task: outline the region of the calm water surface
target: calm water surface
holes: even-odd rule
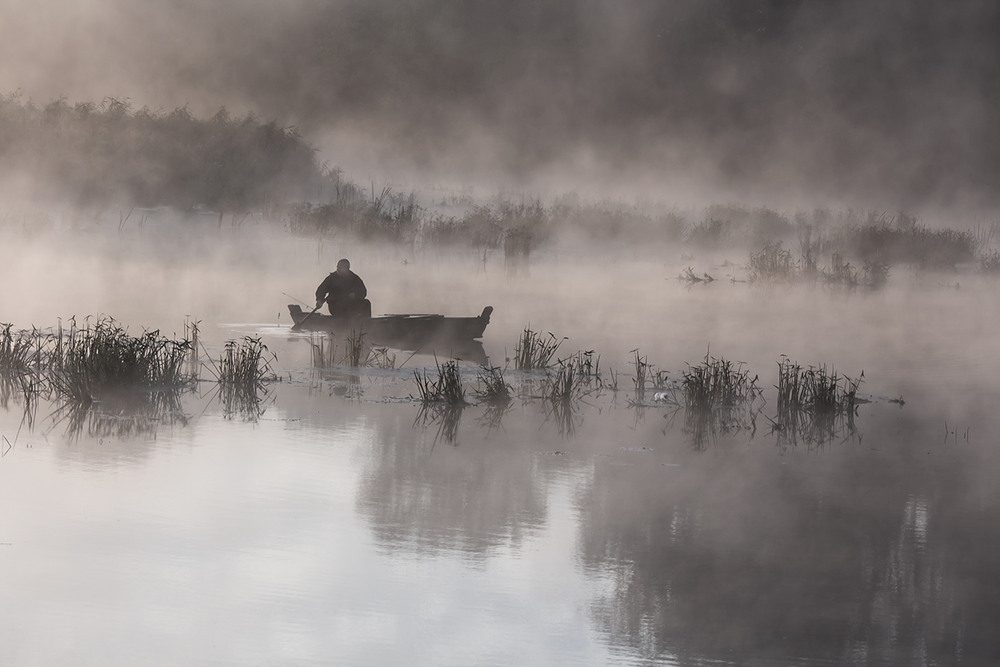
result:
[[[270,384],[257,413],[228,409],[208,381],[182,397],[181,410],[153,421],[90,417],[75,431],[43,402],[30,428],[15,397],[0,412],[0,629],[0,665],[253,664],[599,665],[994,664],[1000,659],[1000,519],[996,310],[992,284],[969,276],[923,276],[900,271],[885,291],[845,293],[805,286],[761,288],[726,280],[690,287],[677,280],[681,259],[623,253],[585,261],[568,251],[535,258],[528,273],[510,277],[500,263],[294,243],[260,243],[218,258],[163,259],[119,239],[97,248],[61,248],[64,264],[49,268],[43,246],[29,243],[3,277],[38,276],[24,285],[31,297],[3,295],[4,318],[26,328],[82,313],[110,312],[136,331],[149,326],[180,331],[185,314],[200,319],[208,353],[243,335],[260,336],[274,353],[280,382]],[[537,400],[517,401],[502,415],[476,404],[455,413],[420,410],[412,370],[434,370],[434,357],[399,352],[396,370],[312,370],[308,336],[289,333],[283,290],[305,299],[339,255],[348,253],[376,296],[376,312],[433,311],[472,315],[488,303],[497,308],[483,345],[493,362],[503,367],[524,325],[568,337],[560,351],[596,350],[604,371],[617,370],[620,390],[592,393],[565,414]],[[701,425],[666,405],[632,406],[635,348],[673,377],[708,354],[745,362],[759,377],[767,401],[754,413]],[[826,364],[850,376],[866,373],[862,391],[871,397],[850,428],[842,423],[822,442],[793,441],[770,430],[777,361],[782,353],[804,365]],[[466,389],[476,386],[476,366],[465,364]],[[520,389],[533,378],[510,371],[507,378]],[[726,274],[719,257],[697,268]]]

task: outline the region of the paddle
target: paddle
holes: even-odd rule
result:
[[[291,328],[292,331],[296,331],[300,330],[303,324],[314,314],[319,310],[322,305],[322,303],[309,313],[301,320],[293,325]]]

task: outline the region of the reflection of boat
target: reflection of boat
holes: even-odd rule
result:
[[[344,318],[306,312],[298,305],[290,304],[288,308],[296,329],[304,331],[315,331],[337,333],[346,335],[363,334],[367,344],[409,350],[446,357],[451,357],[479,363],[486,363],[487,358],[481,342],[476,339],[481,337],[490,321],[492,306],[485,307],[480,315],[475,317],[450,317],[434,314],[391,314],[368,318]]]

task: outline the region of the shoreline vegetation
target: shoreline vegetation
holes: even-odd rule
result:
[[[168,209],[183,215],[217,214],[220,228],[227,217],[238,227],[250,216],[296,235],[394,243],[414,247],[451,247],[502,251],[509,268],[528,262],[531,253],[562,240],[673,245],[690,252],[744,248],[748,282],[812,281],[877,288],[885,284],[893,268],[902,265],[931,270],[955,270],[957,266],[988,274],[1000,274],[1000,250],[994,247],[1000,222],[959,230],[926,225],[907,212],[818,208],[787,213],[764,206],[714,204],[697,211],[614,200],[586,201],[576,193],[563,194],[544,204],[540,198],[504,193],[480,200],[468,192],[395,193],[393,186],[360,185],[349,180],[341,169],[318,163],[315,150],[294,129],[248,115],[236,117],[223,108],[209,118],[196,119],[186,107],[165,111],[132,108],[130,102],[113,98],[73,104],[62,98],[40,106],[13,93],[0,97],[0,189],[43,204],[29,213],[0,209],[0,226],[36,232],[55,227],[43,208],[58,203],[100,219],[115,209],[120,232],[135,210]],[[712,282],[713,277],[690,269],[679,278],[691,282]]]

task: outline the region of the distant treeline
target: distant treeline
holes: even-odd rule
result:
[[[312,149],[293,129],[280,127],[274,121],[262,122],[251,114],[234,118],[224,108],[208,119],[196,119],[185,106],[168,112],[131,108],[130,102],[107,97],[100,104],[82,102],[71,105],[63,98],[39,107],[15,93],[0,97],[0,185],[16,183],[23,193],[49,200],[92,206],[127,203],[142,206],[168,206],[183,210],[198,206],[221,211],[235,211],[317,195],[326,179]]]
[[[666,244],[685,251],[748,249],[769,260],[769,271],[751,271],[760,278],[780,264],[785,278],[795,270],[810,275],[821,275],[824,260],[841,274],[854,269],[844,262],[851,260],[884,277],[888,267],[903,264],[932,269],[948,269],[960,264],[978,263],[984,272],[1000,273],[1000,253],[992,247],[1000,232],[1000,222],[970,230],[937,229],[921,224],[916,217],[901,211],[894,215],[881,211],[817,208],[787,214],[771,208],[720,204],[689,210],[629,204],[612,200],[587,203],[574,194],[564,195],[547,207],[537,200],[499,195],[487,201],[443,199],[430,205],[439,210],[461,204],[462,212],[451,216],[416,205],[414,195],[397,195],[385,187],[380,194],[370,193],[339,179],[339,171],[332,176],[337,196],[323,205],[301,204],[290,206],[289,223],[294,234],[347,235],[366,240],[379,240],[424,247],[470,246],[482,249],[503,249],[506,255],[527,257],[533,250],[551,240],[578,239],[585,242],[653,245]],[[784,246],[798,248],[798,260]]]

